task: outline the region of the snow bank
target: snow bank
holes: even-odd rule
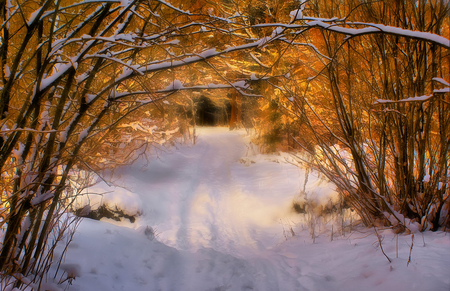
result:
[[[131,216],[139,216],[142,212],[142,202],[138,194],[132,192],[120,187],[113,186],[109,186],[103,182],[99,182],[99,183],[82,191],[79,195],[76,196],[73,202],[73,207],[75,210],[82,209],[86,206],[89,206],[91,211],[99,209],[99,207],[104,206],[110,209],[116,209],[120,210],[125,214]]]

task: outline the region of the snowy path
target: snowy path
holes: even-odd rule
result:
[[[80,276],[69,290],[217,290],[268,290],[361,290],[363,285],[365,290],[449,290],[450,281],[448,277],[450,252],[450,238],[444,233],[427,236],[428,247],[418,247],[412,264],[406,269],[406,261],[409,251],[410,236],[400,237],[399,257],[390,265],[373,243],[377,238],[359,233],[330,242],[327,235],[319,236],[314,245],[307,230],[302,230],[301,218],[292,212],[291,201],[300,191],[305,173],[288,163],[273,162],[277,157],[255,157],[256,163],[247,166],[238,161],[249,153],[242,132],[231,132],[226,129],[205,128],[201,129],[197,146],[185,146],[150,161],[121,169],[117,182],[133,192],[128,201],[122,201],[125,207],[138,201],[144,214],[133,224],[124,221],[115,226],[108,221],[99,222],[86,219],[81,224],[67,255],[66,263],[80,265]],[[333,193],[328,185],[310,176],[311,191]],[[144,233],[147,225],[156,229],[157,239],[152,240]],[[392,239],[395,235],[388,232],[385,250],[392,255]],[[292,238],[290,230],[291,225],[296,234]]]
[[[145,169],[126,168],[121,175],[134,193],[140,193],[145,215],[137,220],[137,224],[155,227],[159,231],[159,241],[178,249],[194,252],[200,248],[209,247],[226,252],[248,253],[249,251],[266,249],[277,244],[282,236],[281,218],[287,219],[294,214],[291,211],[291,201],[300,191],[299,169],[291,165],[267,161],[247,168],[238,160],[246,155],[248,149],[242,137],[243,132],[231,132],[226,129],[206,129],[201,130],[197,145],[168,155],[163,155]]]

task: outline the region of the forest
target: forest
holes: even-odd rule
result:
[[[0,246],[0,276],[19,290],[25,290],[30,282],[39,285],[51,267],[54,249],[72,235],[79,221],[65,214],[73,211],[73,198],[92,182],[86,172],[102,177],[102,173],[130,164],[145,154],[151,155],[163,148],[171,148],[180,142],[196,144],[196,129],[200,126],[227,126],[231,130],[245,129],[256,131],[252,141],[264,153],[288,152],[304,165],[322,175],[335,186],[341,201],[353,209],[367,228],[382,227],[391,229],[396,233],[410,233],[412,223],[421,231],[450,231],[450,5],[448,0],[380,0],[376,1],[356,0],[242,0],[175,0],[5,0],[0,2],[0,201]],[[6,283],[1,290],[11,290]]]

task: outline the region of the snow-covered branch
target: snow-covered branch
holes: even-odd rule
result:
[[[428,101],[435,95],[423,95],[421,96],[409,97],[404,99],[398,100],[393,100],[379,99],[373,104],[392,104],[396,103],[413,102],[423,102]]]
[[[305,22],[307,26],[314,27],[318,27],[324,29],[353,37],[371,34],[384,34],[401,36],[407,38],[416,39],[436,44],[448,49],[450,48],[450,40],[442,36],[428,32],[414,31],[391,26],[387,26],[382,24],[378,24],[359,22],[330,23],[326,23],[321,20],[314,20]],[[355,28],[343,27],[346,26],[365,26],[362,28]]]
[[[373,104],[392,104],[396,103],[413,102],[423,102],[428,101],[435,97],[439,94],[448,93],[450,93],[450,84],[443,79],[441,78],[437,78],[437,77],[432,79],[432,80],[440,83],[441,84],[445,85],[446,87],[439,89],[434,89],[433,92],[434,94],[418,96],[410,97],[404,99],[398,100],[393,100],[379,99]]]
[[[303,34],[305,28],[311,28],[315,27],[338,33],[347,35],[353,37],[371,34],[384,34],[401,36],[407,38],[416,39],[436,44],[448,49],[450,46],[450,40],[440,35],[428,32],[417,31],[399,28],[400,27],[389,26],[381,24],[345,21],[342,19],[333,18],[327,19],[321,18],[305,17],[301,19],[304,23],[302,24],[295,24],[273,23],[259,24],[252,26],[258,28],[273,27],[277,27],[294,30],[298,30],[296,34]]]

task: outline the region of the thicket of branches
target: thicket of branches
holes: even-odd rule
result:
[[[50,1],[2,1],[0,6],[1,18],[1,38],[0,61],[1,71],[0,120],[1,216],[0,225],[3,231],[0,256],[1,284],[5,287],[3,279],[17,278],[16,287],[25,286],[39,287],[52,260],[54,244],[64,236],[63,225],[71,223],[60,219],[69,206],[71,191],[66,191],[66,187],[75,167],[91,171],[97,171],[126,162],[127,157],[122,151],[170,141],[171,137],[187,130],[181,112],[185,102],[181,101],[170,107],[163,100],[176,91],[183,89],[181,84],[195,84],[208,66],[187,66],[224,53],[224,45],[234,34],[229,31],[230,22],[216,15],[232,16],[211,6],[207,14],[197,2],[177,4],[178,8],[161,1]],[[213,44],[218,50],[209,50]],[[227,83],[224,87],[234,88]]]
[[[327,5],[318,1],[259,1],[256,6],[252,1],[226,1],[215,3],[204,1],[114,1],[106,0],[77,2],[70,0],[15,1],[0,1],[1,32],[0,65],[0,110],[1,226],[3,231],[0,258],[1,280],[13,280],[16,287],[24,288],[28,284],[38,289],[48,269],[56,242],[62,239],[70,221],[60,220],[69,206],[71,191],[66,191],[67,183],[76,168],[94,171],[126,162],[128,155],[118,155],[126,144],[129,152],[149,145],[170,142],[172,135],[185,134],[188,126],[183,117],[190,102],[182,97],[183,92],[230,89],[235,121],[238,115],[237,105],[248,100],[255,107],[255,98],[263,97],[257,110],[270,126],[264,136],[269,140],[285,132],[317,158],[317,165],[351,201],[368,225],[391,215],[401,220],[400,213],[434,228],[450,223],[444,219],[448,215],[449,95],[443,89],[449,66],[448,39],[439,36],[448,34],[448,1],[388,1],[369,3],[358,1],[344,1]],[[334,145],[346,150],[352,159],[345,159]],[[428,95],[410,102],[405,98]]]
[[[300,35],[287,50],[281,67],[290,68],[290,75],[277,83],[278,89],[266,88],[267,94],[273,97],[266,103],[265,118],[260,120],[264,132],[263,141],[284,142],[292,149],[303,149],[310,153],[314,160],[313,166],[317,168],[336,184],[338,189],[358,212],[366,225],[392,225],[402,231],[409,226],[411,220],[420,224],[420,228],[436,230],[442,227],[450,227],[449,167],[450,153],[450,102],[449,87],[450,63],[449,40],[444,38],[442,43],[433,42],[441,36],[449,36],[449,1],[385,1],[365,2],[348,0],[330,3],[326,1],[307,1],[302,13],[306,16],[295,23],[300,23],[310,19],[324,19],[320,26]],[[315,46],[308,50],[301,50],[295,43],[306,43]],[[435,35],[424,39],[412,31],[428,32]],[[376,32],[386,29],[393,33],[361,32],[369,27]],[[396,33],[410,31],[402,35]]]

